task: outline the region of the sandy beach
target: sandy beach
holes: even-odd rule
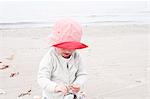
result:
[[[150,99],[150,78],[149,80],[150,74],[150,57],[149,59],[150,53],[149,54],[150,48],[150,25],[141,25],[132,24],[128,25],[99,25],[85,26],[83,30],[84,30],[84,36],[82,40],[90,47],[79,51],[81,54],[88,72],[88,80],[86,84],[85,92],[87,93],[87,99]],[[38,68],[39,63],[44,54],[46,53],[49,47],[47,44],[46,37],[50,34],[51,28],[47,27],[41,28],[19,28],[13,29],[9,28],[0,30],[0,99],[33,99],[35,95],[41,96],[41,90],[37,83],[36,79]]]

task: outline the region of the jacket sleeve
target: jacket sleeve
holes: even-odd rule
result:
[[[58,84],[53,81],[51,81],[51,74],[53,67],[53,63],[52,65],[53,61],[52,58],[51,58],[49,53],[47,53],[43,58],[40,63],[39,68],[38,75],[37,79],[38,83],[42,89],[47,91],[50,92],[54,92],[55,91],[55,87],[58,86],[56,85]]]
[[[85,87],[84,86],[84,84],[87,79],[87,72],[85,67],[82,61],[80,56],[77,58],[79,59],[78,62],[78,69],[76,73],[76,78],[73,84],[77,84],[80,85],[81,88]]]

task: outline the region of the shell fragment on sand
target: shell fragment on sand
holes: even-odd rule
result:
[[[36,95],[36,96],[33,97],[33,99],[41,99],[41,97]]]
[[[18,96],[18,97],[22,97],[26,95],[31,95],[31,90],[26,91],[28,92],[22,93],[19,95]]]
[[[3,70],[9,68],[9,65],[2,65],[1,67],[0,65],[0,70]]]
[[[15,73],[11,73],[10,76],[10,77],[14,77],[20,74],[18,73],[20,72],[13,72]]]

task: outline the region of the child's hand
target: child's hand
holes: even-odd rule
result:
[[[65,95],[66,95],[68,90],[67,91],[67,87],[63,85],[58,85],[60,86],[56,86],[55,91],[56,92],[61,92]]]
[[[70,90],[74,93],[78,93],[80,91],[80,87],[81,86],[77,85],[72,84],[70,87]]]

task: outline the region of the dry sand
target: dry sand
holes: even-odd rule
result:
[[[87,99],[150,99],[150,90],[148,90],[150,86],[148,83],[150,83],[149,79],[150,75],[150,66],[149,61],[150,41],[147,39],[150,39],[150,26],[148,25],[95,25],[89,26],[84,27],[84,34],[83,41],[89,45],[89,48],[81,50],[79,51],[82,55],[89,74],[88,79],[85,90],[87,94]],[[37,84],[36,79],[38,68],[39,63],[43,55],[45,54],[49,47],[46,43],[46,39],[45,39],[50,32],[52,28],[21,28],[17,29],[0,29],[0,63],[0,67],[8,65],[8,68],[0,70],[0,89],[6,92],[5,94],[0,93],[0,99],[32,99],[36,95],[41,95],[41,90]],[[26,94],[25,96],[21,96],[21,95]],[[20,94],[21,97],[18,97]]]

